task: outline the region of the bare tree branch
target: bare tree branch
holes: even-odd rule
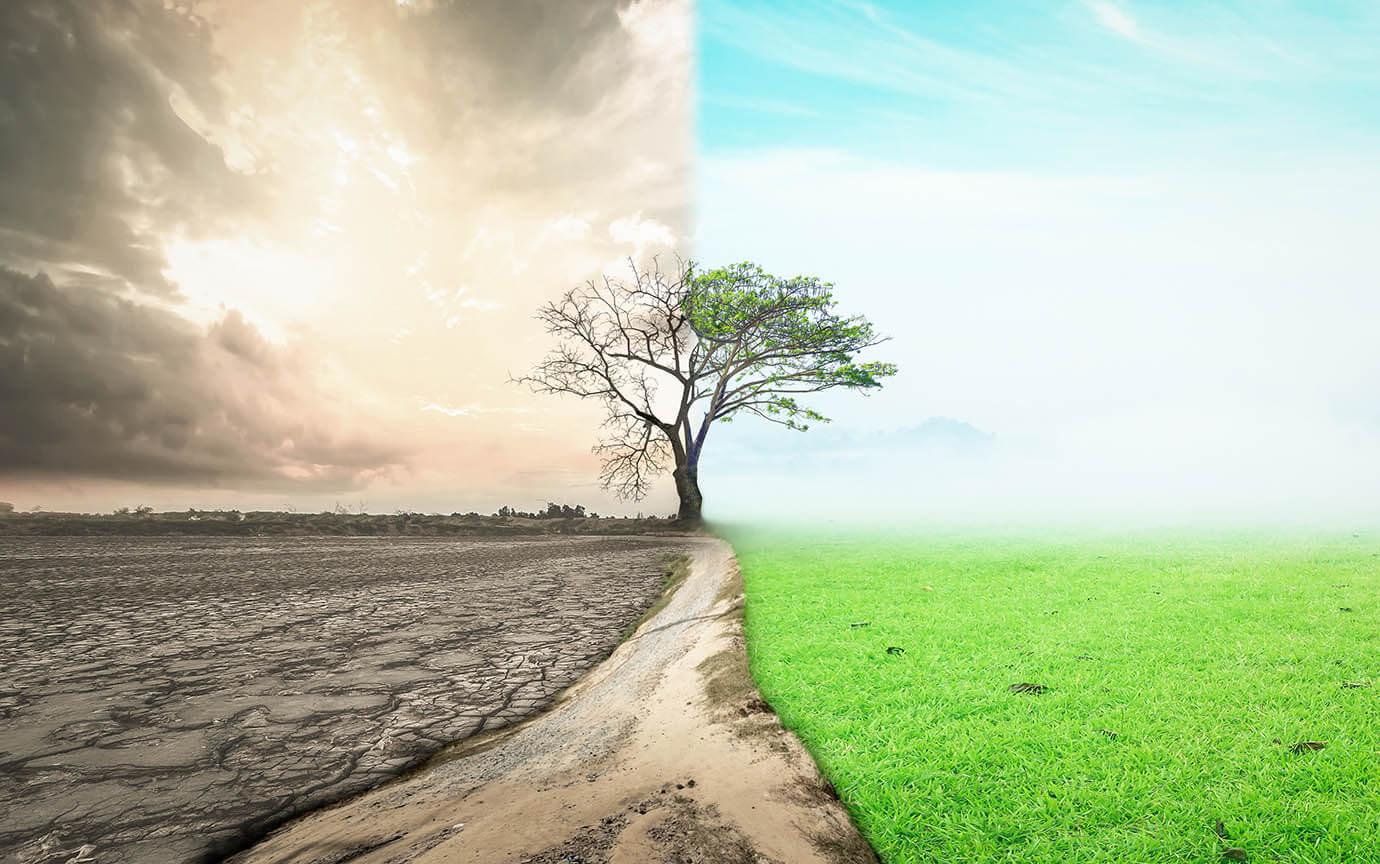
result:
[[[856,355],[885,341],[862,316],[842,317],[833,312],[832,286],[807,276],[781,280],[746,262],[700,274],[691,262],[677,261],[673,272],[663,272],[655,258],[645,270],[630,262],[631,282],[604,277],[573,289],[540,309],[537,316],[558,345],[530,374],[517,380],[536,391],[603,400],[608,412],[596,451],[603,459],[602,482],[624,498],[641,499],[668,464],[673,465],[683,512],[698,516],[697,467],[712,424],[740,412],[798,430],[825,417],[797,401],[797,397],[836,388],[871,390],[896,370],[890,363],[855,363]]]

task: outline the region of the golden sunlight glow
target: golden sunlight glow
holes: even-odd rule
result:
[[[178,285],[186,299],[183,314],[204,324],[218,318],[226,308],[237,308],[269,338],[280,343],[286,341],[289,324],[309,319],[318,305],[325,301],[337,276],[329,259],[283,248],[265,245],[246,237],[221,238],[193,241],[178,237],[165,245],[167,264],[165,274]]]

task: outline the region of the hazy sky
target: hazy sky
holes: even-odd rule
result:
[[[548,343],[531,317],[539,303],[625,257],[683,244],[689,228],[691,14],[685,0],[464,0],[356,0],[188,2],[149,0],[6,0],[0,14],[0,500],[49,509],[105,509],[118,505],[322,508],[341,504],[448,511],[559,499],[604,505],[590,449],[598,408],[533,396],[506,382],[537,359]]]
[[[709,260],[755,257],[773,270],[814,272],[836,282],[846,305],[871,316],[895,339],[876,355],[900,363],[902,374],[876,397],[829,399],[837,422],[821,436],[735,425],[701,474],[707,501],[721,517],[810,509],[835,516],[917,511],[959,517],[1314,518],[1380,514],[1380,164],[1380,5],[1369,2],[1178,3],[1095,0],[941,3],[701,0],[698,78],[701,113],[696,250]],[[930,417],[952,417],[976,428],[956,437],[952,424],[921,425]]]

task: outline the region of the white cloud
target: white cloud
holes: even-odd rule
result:
[[[460,406],[454,406],[433,402],[428,402],[421,407],[421,411],[438,413],[450,417],[468,417],[483,413],[488,413],[487,409],[476,403]]]
[[[475,229],[462,254],[463,259],[467,261],[473,257],[476,253],[492,249],[496,242],[494,232],[486,225],[482,225]]]
[[[675,244],[675,234],[667,225],[654,219],[644,217],[639,212],[613,221],[609,224],[609,235],[615,243],[631,246],[634,258],[641,258],[644,253],[654,248],[673,248]]]
[[[542,239],[552,236],[568,240],[581,240],[588,236],[592,228],[592,220],[595,215],[592,211],[583,214],[573,213],[566,213],[550,219],[543,224],[541,232]]]
[[[639,53],[662,60],[676,60],[688,54],[690,48],[692,24],[690,7],[685,3],[674,0],[635,0],[630,5],[618,11],[620,23],[632,39]]]
[[[399,181],[388,174],[378,166],[371,163],[369,166],[369,170],[378,181],[390,190],[395,193],[400,190],[400,185]]]
[[[818,112],[798,103],[779,100],[749,98],[728,94],[710,94],[701,94],[701,101],[706,104],[755,113],[794,117],[819,117]]]
[[[501,304],[495,302],[483,300],[469,295],[469,289],[463,285],[458,287],[446,305],[450,312],[446,320],[447,329],[452,329],[464,320],[463,312],[490,312],[501,308]]]
[[[456,289],[452,299],[457,306],[462,309],[478,311],[491,311],[501,308],[501,304],[491,301],[483,300],[470,295],[468,287],[463,285]]]
[[[405,143],[401,142],[394,142],[387,147],[387,153],[390,159],[404,169],[408,168],[420,161],[420,158],[409,149]]]
[[[1144,42],[1144,37],[1137,21],[1128,13],[1116,5],[1106,0],[1085,0],[1085,4],[1103,26],[1126,39],[1137,42]]]

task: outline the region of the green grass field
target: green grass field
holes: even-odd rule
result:
[[[738,552],[747,588],[746,622],[752,668],[766,698],[806,743],[885,862],[1380,862],[1380,538],[1346,536],[1323,539],[1145,537],[1123,541],[937,536],[919,538],[772,534],[738,527],[724,531]],[[1012,693],[1010,686],[1043,684],[1043,693]],[[1325,742],[1325,749],[1290,748],[1304,741]]]

